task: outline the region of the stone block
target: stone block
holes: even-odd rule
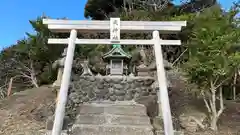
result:
[[[74,124],[71,130],[71,134],[74,135],[153,135],[153,128],[150,122],[149,118],[146,114],[146,107],[133,101],[118,101],[114,102],[106,101],[95,101],[93,102],[84,104],[80,106],[80,109],[78,115]]]
[[[86,115],[81,115],[77,116],[77,118],[75,122],[75,124],[86,124],[99,125],[103,124],[120,125],[150,125],[150,121],[149,117],[145,116],[134,116],[116,115],[110,115],[106,114],[100,115],[95,115],[90,114]]]
[[[77,116],[75,123],[76,124],[92,124],[94,125],[97,124],[95,125],[107,123],[107,120],[105,116],[103,115],[87,114],[89,115],[85,114],[87,115],[81,115]]]
[[[174,135],[184,135],[184,132],[178,131],[174,131]],[[156,131],[156,135],[165,135],[164,132],[165,131]]]
[[[79,114],[81,115],[84,114],[106,114],[121,115],[142,116],[146,116],[146,107],[143,105],[138,104],[134,105],[128,105],[114,104],[110,104],[104,103],[106,104],[84,104],[80,106]]]
[[[109,116],[110,120],[110,124],[117,125],[151,125],[149,117],[145,116],[126,116],[116,115],[112,115],[110,118]]]
[[[118,106],[111,106],[105,107],[104,112],[108,114],[123,115],[127,115],[142,116],[146,116],[146,108],[142,106],[131,105],[127,106],[122,105],[122,106],[120,105],[116,105]]]
[[[60,135],[69,135],[66,130],[63,130]],[[50,130],[49,129],[46,133],[46,134],[43,135],[53,135],[51,133],[53,132]]]
[[[98,106],[83,104],[85,105],[80,105],[79,112],[79,114],[103,114],[104,112],[104,107],[102,106]]]
[[[139,96],[143,95],[147,95],[151,94],[145,89],[149,88],[154,81],[154,78],[150,77],[134,77],[112,76],[94,76],[96,77],[88,76],[78,76],[79,78],[71,82],[70,93],[75,93],[74,96],[69,96],[69,99],[73,101],[76,104],[89,102],[88,101],[110,100],[112,101],[133,100],[137,100],[134,98],[139,97],[134,95],[138,94]],[[132,93],[133,90],[137,90],[139,88],[143,88],[144,90],[139,89],[140,90],[136,93]]]
[[[72,129],[72,135],[153,135],[152,127],[148,126],[138,126],[126,125],[122,126],[108,125],[89,125],[83,124],[85,125],[74,125]]]

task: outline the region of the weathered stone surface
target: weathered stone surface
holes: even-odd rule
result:
[[[102,114],[99,115],[89,114],[87,115],[81,115],[77,116],[75,123],[76,124],[91,124],[95,125],[96,124],[101,124],[99,125],[106,123],[107,123],[107,119],[104,114],[100,115]]]
[[[174,135],[184,135],[184,132],[178,131],[174,131]],[[165,131],[156,131],[156,135],[165,135],[164,132]]]
[[[109,97],[110,101],[116,101],[117,100],[117,96],[116,95],[112,95]]]
[[[90,69],[89,70],[88,62],[89,64],[88,60],[84,60],[82,64],[81,62],[81,65],[83,69],[83,71],[82,76],[86,76],[87,75],[92,76],[93,75]]]
[[[133,115],[142,116],[146,116],[146,108],[141,106],[133,106],[135,105],[131,106],[130,105],[128,106],[122,106],[106,107],[104,111],[105,111],[105,113],[120,115]]]
[[[77,109],[76,113],[78,116],[75,124],[80,124],[85,126],[90,125],[90,127],[94,125],[104,125],[106,126],[115,124],[117,128],[114,133],[112,132],[108,132],[108,128],[114,130],[116,127],[105,128],[101,127],[99,130],[103,133],[99,133],[96,128],[96,130],[92,128],[76,128],[74,132],[81,134],[76,130],[82,130],[81,133],[88,135],[88,130],[91,135],[97,134],[98,135],[118,135],[125,134],[117,126],[124,126],[129,125],[139,127],[135,125],[141,124],[145,124],[141,122],[146,118],[146,108],[143,109],[142,106],[134,105],[136,104],[125,106],[127,105],[120,105],[115,103],[123,100],[128,101],[135,101],[138,103],[144,104],[148,109],[148,115],[153,118],[157,114],[158,110],[156,102],[157,98],[156,96],[157,90],[150,87],[152,85],[156,78],[146,77],[133,77],[111,76],[76,76],[71,83],[69,99],[76,106],[81,109]],[[111,119],[112,116],[117,116],[122,115],[127,117],[115,117],[115,119]],[[136,116],[140,116],[144,118],[141,119],[135,119]],[[94,117],[89,116],[83,117],[87,115],[93,115]],[[104,104],[103,101],[108,101]],[[84,103],[89,102],[89,105]],[[149,124],[150,128],[152,126]],[[134,135],[135,133],[130,134]],[[130,118],[126,118],[129,116]],[[149,120],[146,121],[149,122]]]
[[[150,87],[154,81],[154,78],[148,77],[133,77],[113,76],[77,76],[79,77],[74,77],[72,78],[76,78],[71,82],[69,98],[73,103],[77,105],[85,102],[92,101],[98,101],[107,100],[111,101],[136,100],[136,98],[140,98],[143,96],[152,95],[156,95],[156,94],[155,90],[151,89]]]
[[[135,126],[129,125],[119,126],[113,125],[87,125],[83,124],[85,125],[74,125],[72,129],[72,135],[153,135],[152,128],[151,126]]]
[[[115,84],[113,85],[116,89],[120,89],[120,91],[123,87],[123,85],[119,84]]]
[[[104,112],[104,107],[100,106],[99,107],[95,106],[81,105],[79,110],[79,114],[103,114]]]
[[[150,125],[150,120],[148,116],[125,116],[117,115],[113,115],[109,117],[109,123],[115,125],[130,125],[128,124],[133,125]]]
[[[66,130],[63,130],[61,133],[61,135],[71,135],[69,134],[68,134]],[[53,132],[50,130],[49,129],[46,133],[46,134],[43,135],[53,135],[51,133]]]
[[[105,114],[122,115],[127,115],[142,116],[146,116],[146,107],[144,105],[136,104],[138,105],[133,105],[113,104],[108,103],[102,104],[94,103],[96,104],[86,104],[80,105],[79,110],[79,114],[101,114],[105,113]]]
[[[118,101],[114,102],[108,101],[95,101],[91,103],[85,103],[81,105],[78,114],[74,123],[71,131],[71,135],[153,135],[153,128],[151,125],[149,117],[146,114],[146,107],[133,101]]]
[[[107,124],[105,123],[112,125],[147,125],[145,126],[150,125],[150,120],[148,116],[136,116],[118,115],[113,115],[105,114],[95,115],[90,114],[86,115],[80,115],[78,116],[76,122],[75,120],[75,124],[89,124],[93,125],[98,124],[96,125]]]

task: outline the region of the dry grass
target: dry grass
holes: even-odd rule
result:
[[[0,127],[0,134],[3,135],[40,135],[44,133],[45,126],[45,122],[48,116],[50,116],[53,114],[54,106],[55,94],[53,93],[51,88],[47,86],[42,87],[24,91],[16,94],[7,99],[4,100],[0,102],[0,120],[1,118]]]

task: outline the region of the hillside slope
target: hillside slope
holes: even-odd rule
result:
[[[17,93],[13,95],[7,99],[0,101],[0,120],[1,118],[0,127],[0,134],[3,135],[39,135],[44,132],[45,126],[45,122],[48,116],[50,116],[53,114],[55,106],[54,107],[55,96],[54,92],[53,92],[51,87],[47,86],[41,86],[43,87],[31,89]]]
[[[204,132],[200,129],[196,132],[185,132],[185,135],[239,135],[240,133],[240,103],[227,100],[226,101],[225,99],[224,104],[226,108],[220,118],[218,123],[219,127],[219,132],[215,133],[207,129],[206,128]],[[179,121],[179,115],[184,114],[188,115],[202,113],[206,113],[207,111],[203,101],[201,99],[197,99],[191,96],[192,95],[187,95],[180,91],[173,91],[170,99],[173,116],[177,117]]]
[[[43,87],[31,89],[17,93],[13,95],[7,99],[0,101],[0,135],[43,135],[45,132],[45,124],[48,117],[53,115],[55,107],[55,101],[56,95],[53,90],[50,86],[41,86]],[[238,135],[240,132],[240,103],[225,102],[227,108],[223,114],[220,121],[219,120],[220,126],[219,128],[221,132],[216,134],[220,135]],[[192,106],[182,99],[184,98],[186,100],[187,97],[180,96],[179,94],[173,94],[171,98],[176,103],[176,105],[172,102],[171,104],[173,108],[174,113],[181,113],[177,110],[181,110],[185,105]],[[214,135],[209,131],[201,131],[197,133],[191,133],[188,135]],[[193,103],[199,108],[204,108],[204,105],[200,106],[201,105]],[[174,107],[179,106],[176,108]]]

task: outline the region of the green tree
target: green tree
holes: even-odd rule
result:
[[[235,70],[240,63],[240,52],[234,51],[232,49],[233,46],[239,43],[240,39],[240,31],[236,24],[239,24],[234,17],[238,12],[238,10],[234,9],[227,13],[224,13],[219,6],[215,6],[208,9],[206,9],[194,20],[195,24],[189,44],[189,61],[185,65],[186,72],[187,72],[191,82],[198,84],[201,96],[203,97],[204,101],[209,113],[210,119],[210,125],[212,130],[217,130],[217,123],[220,116],[224,110],[224,106],[222,92],[222,86],[227,80],[231,79],[233,75]]]
[[[20,91],[25,89],[29,87],[37,87],[42,84],[47,84],[51,83],[54,79],[52,70],[51,65],[60,55],[63,50],[64,46],[54,45],[48,45],[47,41],[49,37],[65,37],[68,35],[60,34],[56,35],[52,34],[42,22],[43,17],[39,17],[35,20],[31,20],[30,23],[35,31],[35,34],[27,33],[27,37],[23,39],[17,41],[17,43],[3,50],[0,55],[0,61],[2,64],[0,72],[0,77],[1,81],[0,85],[6,87],[11,77],[13,80],[13,86],[16,91]]]

